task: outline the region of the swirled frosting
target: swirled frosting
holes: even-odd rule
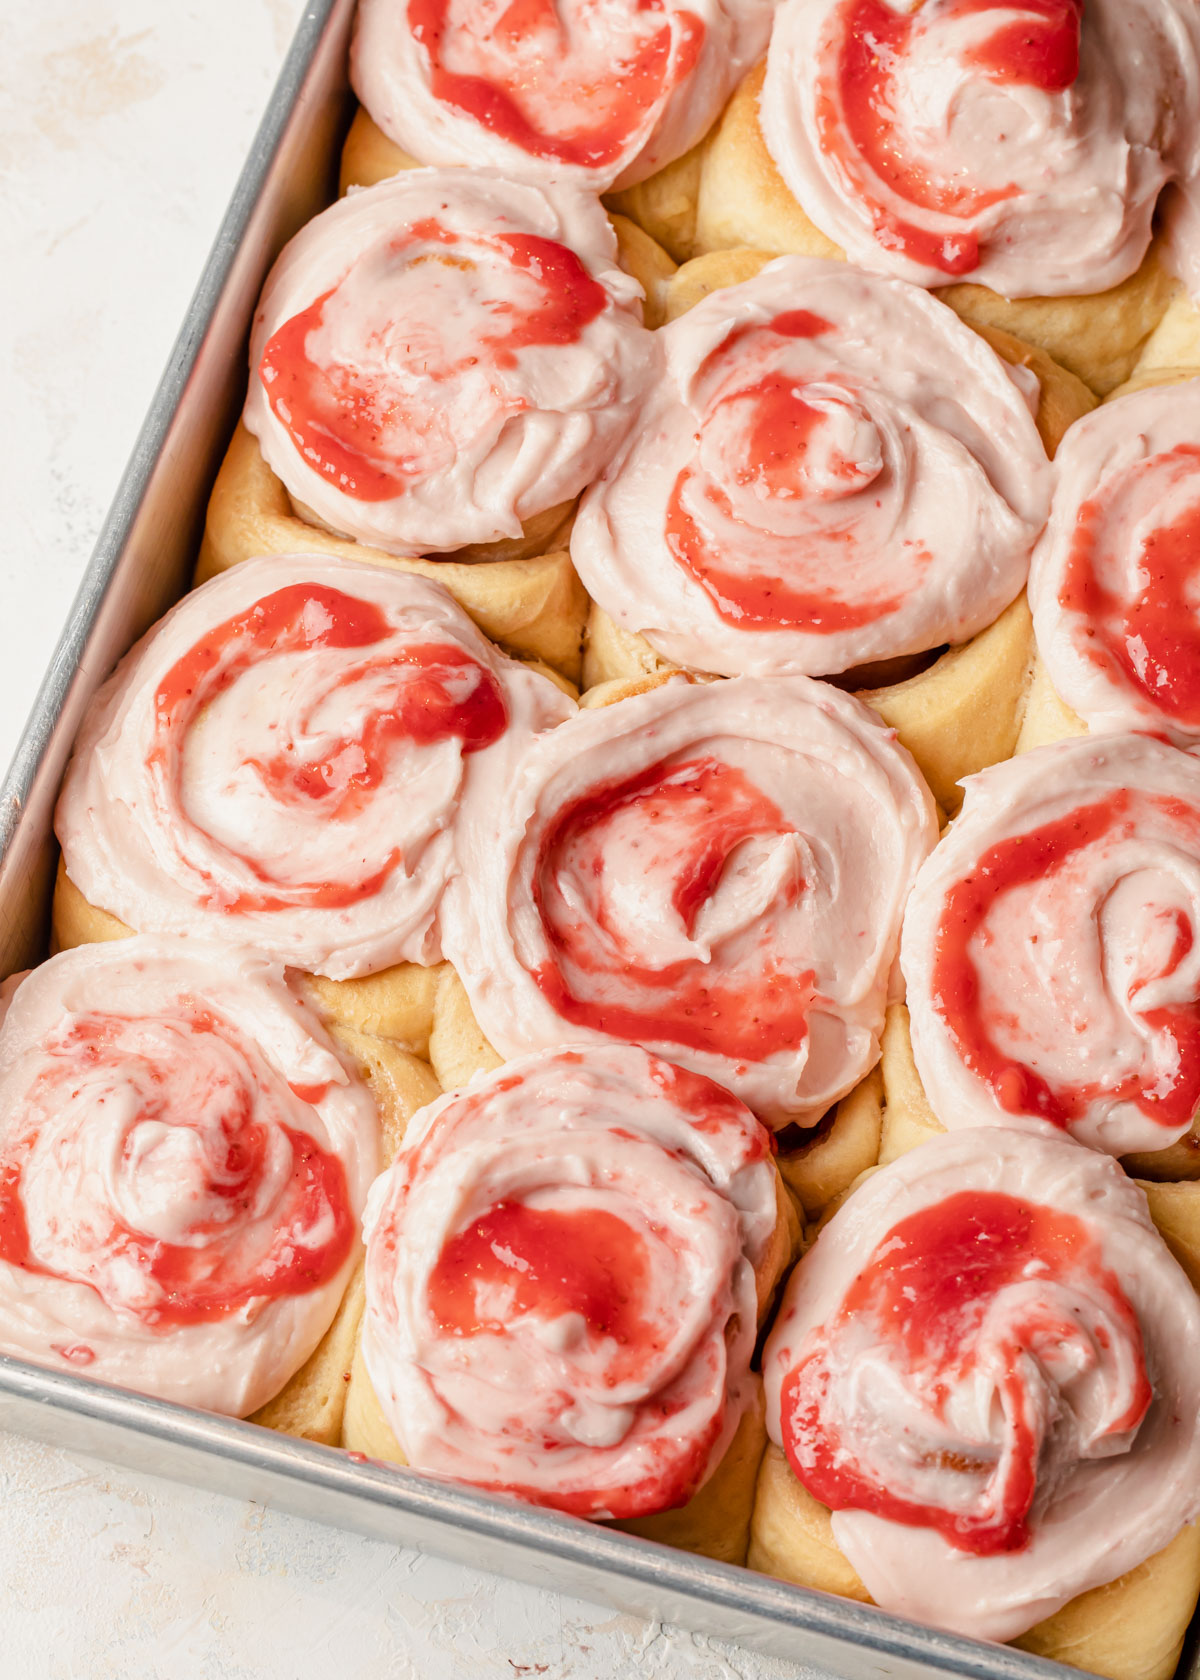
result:
[[[299,502],[338,532],[397,554],[442,551],[521,535],[522,521],[571,499],[598,474],[624,437],[654,360],[653,339],[640,324],[639,286],[617,267],[615,235],[595,196],[559,180],[513,182],[492,171],[418,169],[351,194],[308,223],[284,250],[268,278],[252,329],[250,386],[244,416],[268,463]]]
[[[1120,397],[1085,417],[1068,431],[1055,465],[1055,491],[1050,521],[1036,550],[1030,577],[1030,598],[1039,650],[1059,695],[1096,730],[1145,729],[1165,732],[1182,745],[1200,740],[1200,379],[1169,386],[1155,386]]]
[[[945,1126],[1000,1124],[1014,1116],[1033,1116],[1062,1127],[1084,1143],[1115,1154],[1164,1148],[1187,1132],[1200,1102],[1200,761],[1168,744],[1142,736],[1078,737],[1038,749],[969,778],[962,814],[920,871],[905,914],[901,951],[916,1062],[931,1103]]]
[[[991,622],[1021,589],[1050,498],[1048,463],[1026,398],[1037,394],[944,305],[903,282],[796,255],[779,259],[744,284],[716,291],[660,332],[666,363],[624,448],[584,498],[571,538],[572,557],[585,585],[607,613],[674,661],[728,674],[825,673],[965,639]]]
[[[275,556],[239,564],[184,598],[127,657],[91,708],[60,796],[55,822],[69,877],[88,899],[141,931],[190,932],[262,947],[289,964],[340,979],[404,961],[431,962],[438,954],[437,910],[453,861],[453,831],[459,799],[469,782],[505,784],[519,746],[575,709],[555,685],[496,651],[438,583],[386,568],[310,556]]]
[[[763,1356],[768,1429],[811,1494],[833,1508],[833,1536],[878,1605],[966,1635],[1011,1640],[1082,1592],[1116,1578],[1165,1546],[1200,1510],[1200,1303],[1150,1221],[1143,1194],[1112,1161],[1032,1124],[1020,1129],[969,1129],[936,1138],[876,1173],[850,1197],[794,1272]]]
[[[812,1123],[875,1062],[904,899],[936,835],[932,799],[909,757],[867,707],[825,685],[787,676],[692,685],[682,679],[608,707],[586,710],[531,745],[501,802],[467,799],[458,830],[462,869],[444,903],[444,942],[488,1039],[507,1055],[574,1042],[633,1041],[720,1082],[771,1123]]]
[[[700,141],[737,83],[766,47],[775,0],[507,0],[361,0],[351,52],[351,80],[360,98],[382,130],[409,155],[430,164],[502,167],[521,174],[552,172],[598,191],[641,181]]]
[[[310,1354],[333,1319],[357,1250],[357,1223],[377,1162],[378,1119],[367,1092],[346,1069],[315,1019],[286,986],[282,969],[258,953],[197,941],[142,937],[81,947],[51,959],[15,986],[0,1033],[0,1350],[183,1403],[243,1416],[271,1398]]]
[[[1133,274],[1148,247],[1156,200],[1165,182],[1195,177],[1200,156],[1200,18],[1189,0],[966,0],[783,0],[772,35],[761,107],[763,135],[784,181],[814,222],[856,262],[933,287],[968,277],[1010,297],[1100,292]]]
[[[399,1156],[371,1189],[365,1221],[367,1257],[363,1356],[382,1409],[411,1464],[582,1515],[632,1517],[685,1504],[727,1448],[749,1396],[756,1315],[755,1267],[775,1229],[777,1192],[768,1136],[744,1107],[720,1087],[630,1046],[542,1054],[512,1063],[437,1101],[413,1119]]]

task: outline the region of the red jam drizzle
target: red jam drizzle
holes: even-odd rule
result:
[[[1177,1066],[1171,1081],[1150,1087],[1141,1071],[1122,1081],[1086,1082],[1070,1088],[1054,1087],[1033,1068],[1008,1057],[993,1041],[971,947],[1001,895],[1070,870],[1081,852],[1131,837],[1138,832],[1138,809],[1130,790],[1121,790],[1042,827],[998,842],[982,854],[972,873],[956,882],[947,894],[936,935],[931,989],[933,1004],[946,1023],[966,1067],[986,1084],[1006,1113],[1035,1116],[1066,1129],[1099,1099],[1134,1103],[1146,1116],[1173,1130],[1188,1124],[1200,1106],[1200,1002],[1148,1010],[1141,1017],[1152,1032],[1169,1036],[1177,1048]],[[1192,947],[1192,928],[1173,912],[1176,925],[1171,947],[1154,973],[1143,972],[1129,978],[1130,995],[1153,979],[1171,975]],[[1187,827],[1193,845],[1200,836],[1198,813],[1177,800],[1159,797],[1146,801],[1170,821]]]
[[[338,289],[332,288],[274,332],[261,357],[259,372],[271,407],[307,464],[347,495],[366,504],[400,497],[423,473],[419,452],[405,454],[403,440],[418,441],[426,435],[429,408],[440,404],[438,387],[455,380],[485,355],[500,370],[515,368],[519,351],[528,347],[571,344],[609,304],[609,295],[573,251],[555,241],[528,233],[460,237],[430,218],[412,225],[396,243],[396,254],[431,243],[458,250],[452,268],[459,275],[485,269],[493,278],[500,264],[535,284],[533,303],[495,301],[482,307],[483,320],[468,357],[432,361],[426,335],[419,335],[401,381],[369,376],[355,363],[322,364],[312,360],[307,349]],[[515,414],[528,405],[523,397],[497,391],[497,399]],[[407,262],[397,272],[401,281],[413,265]],[[471,307],[470,297],[458,301],[457,308]]]
[[[366,719],[360,734],[340,740],[321,758],[299,756],[293,743],[282,741],[274,753],[250,760],[265,786],[277,801],[320,809],[328,821],[352,820],[388,775],[397,745],[426,746],[457,738],[465,755],[483,750],[503,735],[509,715],[495,675],[455,645],[430,642],[389,648],[384,656],[346,670],[342,684],[358,683],[373,670],[395,674],[394,699]],[[165,675],[155,695],[158,740],[149,762],[165,770],[179,748],[189,720],[246,672],[269,657],[323,649],[367,649],[396,636],[382,608],[327,585],[299,582],[271,593],[201,638]],[[375,874],[349,881],[289,885],[286,898],[269,892],[243,894],[222,906],[239,912],[283,909],[299,902],[314,908],[343,908],[378,892],[401,859],[397,851]]]
[[[876,200],[872,180],[880,181],[913,209],[967,220],[1020,190],[1014,184],[992,192],[974,188],[964,178],[935,175],[923,158],[907,156],[905,135],[896,115],[915,37],[940,25],[948,31],[963,17],[996,12],[999,26],[962,61],[964,68],[978,70],[992,81],[1027,85],[1054,94],[1072,85],[1078,74],[1083,0],[1016,0],[1022,15],[1014,21],[1011,0],[930,0],[905,12],[881,0],[846,0],[834,29],[836,63],[833,75],[817,86],[816,119],[822,149],[837,161],[858,198],[872,211],[878,243],[954,278],[973,272],[980,260],[978,237],[968,228],[948,234],[922,228]]]
[[[1140,462],[1110,482],[1081,507],[1059,595],[1062,607],[1086,620],[1086,656],[1124,681],[1170,720],[1190,729],[1200,729],[1200,618],[1195,603],[1200,571],[1200,445],[1184,444]],[[1161,526],[1146,537],[1135,560],[1141,576],[1138,595],[1131,600],[1101,583],[1097,563],[1109,545],[1107,525],[1119,515],[1128,496],[1151,493],[1157,481],[1168,489],[1181,478],[1195,480],[1196,498],[1172,523]]]
[[[826,1414],[830,1387],[845,1379],[846,1357],[838,1342],[848,1323],[866,1323],[900,1355],[912,1385],[944,1426],[953,1389],[971,1383],[977,1362],[974,1346],[984,1315],[999,1293],[1028,1284],[1032,1264],[1057,1285],[1079,1278],[1088,1299],[1099,1294],[1127,1340],[1132,1392],[1130,1406],[1107,1430],[1108,1436],[1123,1436],[1139,1426],[1153,1398],[1138,1319],[1085,1224],[1076,1217],[999,1192],[964,1190],[894,1225],[851,1286],[836,1317],[817,1333],[815,1348],[788,1374],[783,1385],[782,1414],[785,1451],[796,1473],[812,1495],[834,1510],[859,1509],[905,1525],[936,1529],[953,1546],[981,1557],[1019,1551],[1029,1544],[1029,1515],[1036,1488],[1042,1436],[1023,1381],[1029,1361],[1082,1334],[1079,1319],[1062,1304],[1030,1301],[1006,1317],[999,1391],[1004,1437],[1000,1452],[976,1458],[967,1443],[959,1453],[932,1446],[923,1461],[930,1471],[949,1470],[976,1477],[981,1487],[973,1508],[952,1510],[902,1497],[863,1466]],[[907,1459],[920,1447],[907,1429],[900,1443]]]
[[[511,0],[481,43],[476,58],[490,60],[488,74],[468,74],[448,69],[447,59],[470,48],[477,25],[473,19],[455,29],[449,20],[451,0],[408,0],[407,17],[412,37],[426,49],[430,89],[435,99],[456,109],[498,137],[540,159],[591,169],[612,165],[654,109],[691,75],[705,41],[705,25],[687,10],[676,13],[674,23],[663,12],[662,0],[627,0],[631,39],[614,43],[608,61],[573,77],[568,58],[570,39],[555,0]],[[532,117],[523,98],[529,83],[529,41],[541,36],[545,50],[539,61],[539,92],[554,86],[559,124],[550,132]],[[639,40],[634,21],[648,15],[662,18],[658,26]]]
[[[267,1129],[251,1117],[251,1096],[242,1091],[220,1122],[223,1153],[213,1162],[203,1195],[225,1205],[225,1214],[191,1224],[189,1235],[209,1239],[201,1245],[175,1244],[133,1231],[112,1214],[101,1242],[98,1219],[92,1227],[88,1267],[95,1270],[94,1249],[156,1283],[162,1293],[155,1305],[136,1308],[138,1318],[155,1331],[223,1318],[254,1301],[308,1293],[329,1283],[345,1264],[358,1234],[342,1163],[308,1134],[280,1124],[293,1155],[290,1179],[275,1205],[269,1246],[251,1252],[246,1249],[237,1211],[252,1206],[266,1164]],[[117,1017],[83,1016],[55,1046],[55,1069],[42,1078],[65,1089],[82,1071],[129,1060],[123,1035],[130,1022]],[[0,1163],[0,1260],[44,1276],[64,1276],[41,1265],[32,1251],[21,1193],[23,1161],[33,1140],[24,1138],[18,1155]],[[229,1035],[229,1026],[202,1012],[172,1020],[173,1030],[201,1038],[206,1034]],[[126,1123],[129,1128],[141,1119],[187,1126],[188,1116],[174,1114],[163,1103]],[[169,1089],[170,1068],[150,1068],[150,1084]],[[105,1299],[103,1279],[80,1274],[69,1280],[90,1284]],[[322,1241],[308,1240],[304,1233],[322,1231]],[[122,1300],[121,1312],[134,1310]]]
[[[625,781],[600,788],[564,808],[543,836],[534,876],[534,897],[547,937],[548,958],[532,975],[556,1012],[570,1022],[628,1041],[670,1043],[755,1063],[805,1041],[809,1011],[816,995],[813,971],[787,972],[763,950],[736,972],[722,974],[718,964],[689,958],[652,968],[637,960],[639,927],[624,927],[605,899],[603,885],[604,851],[614,825],[634,815],[645,840],[633,842],[630,868],[671,857],[674,880],[670,902],[690,937],[734,850],[745,840],[791,832],[778,808],[734,766],[708,757],[671,764],[657,764]],[[557,885],[564,872],[595,883],[585,920]],[[607,992],[628,995],[631,990],[646,997],[642,1005],[604,1001]],[[582,979],[588,995],[576,995],[569,971]],[[793,901],[805,884],[797,879],[789,888]],[[642,844],[650,855],[638,860]]]

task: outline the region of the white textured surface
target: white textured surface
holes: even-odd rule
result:
[[[4,408],[0,470],[5,536],[0,555],[0,761],[7,762],[184,309],[301,6],[299,0],[8,0],[0,14],[0,52],[7,102],[0,112],[0,213],[6,233],[0,297]],[[284,1680],[319,1673],[401,1680],[780,1680],[810,1672],[283,1515],[122,1471],[0,1433],[0,1669],[6,1680]]]

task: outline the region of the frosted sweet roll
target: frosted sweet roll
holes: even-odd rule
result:
[[[287,246],[269,276],[254,322],[245,424],[298,506],[333,531],[398,555],[432,553],[521,536],[524,521],[571,501],[599,472],[623,439],[654,360],[653,340],[640,321],[640,287],[617,266],[615,234],[596,198],[562,181],[514,181],[491,171],[418,169],[350,195],[311,221]]]
[[[642,633],[657,652],[677,662],[725,674],[795,671],[819,675],[963,641],[992,622],[1020,591],[1049,506],[1050,471],[1035,422],[1039,383],[1025,369],[1009,367],[982,338],[926,293],[899,281],[799,256],[778,259],[745,283],[715,291],[661,331],[665,365],[625,446],[583,500],[571,538],[572,559],[592,597],[622,628]]]
[[[358,1252],[358,1222],[378,1161],[378,1119],[370,1098],[275,965],[257,953],[192,941],[139,937],[62,953],[7,989],[9,1003],[0,1036],[0,1350],[188,1404],[244,1416],[271,1398],[307,1359],[333,1320]]]
[[[260,946],[290,964],[337,980],[438,956],[438,904],[454,866],[455,824],[465,786],[481,780],[500,798],[522,745],[575,708],[552,682],[497,652],[438,584],[410,574],[334,559],[282,555],[245,562],[185,597],[130,654],[97,698],[78,741],[55,816],[68,877],[90,902],[140,931],[189,932]]]
[[[531,745],[501,800],[467,798],[458,829],[462,870],[447,896],[443,918],[444,950],[460,973],[483,1032],[505,1056],[570,1043],[635,1042],[725,1084],[770,1124],[812,1124],[875,1063],[902,910],[915,872],[937,837],[932,798],[907,753],[867,707],[825,685],[796,677],[693,685],[680,678],[611,706],[586,710]]]
[[[1200,1302],[1153,1226],[1142,1193],[1112,1160],[1036,1127],[964,1130],[936,1139],[880,1171],[853,1193],[791,1276],[763,1361],[769,1434],[799,1482],[791,1509],[806,1499],[832,1513],[832,1540],[872,1599],[883,1607],[969,1636],[1014,1639],[1090,1589],[1115,1580],[1167,1547],[1200,1510]],[[761,1479],[751,1559],[803,1579],[802,1549],[789,1555],[788,1477],[776,1455]],[[1179,1604],[1160,1607],[1179,1620]]]
[[[371,1190],[365,1222],[367,1256],[362,1355],[378,1403],[409,1463],[589,1517],[634,1518],[686,1504],[723,1456],[757,1389],[750,1371],[758,1306],[756,1271],[775,1261],[764,1299],[777,1272],[777,1181],[768,1135],[736,1098],[707,1080],[627,1046],[543,1054],[515,1062],[440,1099],[414,1119],[400,1154]]]
[[[1118,396],[1070,429],[1054,467],[1055,485],[1051,518],[1035,552],[1030,577],[1030,596],[1038,648],[1056,692],[1092,729],[1161,731],[1183,746],[1200,740],[1200,379],[1155,386]]]
[[[430,164],[500,167],[521,175],[556,174],[597,192],[641,181],[700,141],[736,84],[767,46],[775,0],[531,0],[360,0],[351,57],[351,77],[356,92],[380,129],[409,156]]]
[[[1060,1127],[1082,1142],[1117,1155],[1166,1148],[1189,1131],[1200,1101],[1200,761],[1161,741],[1138,734],[1062,740],[985,771],[968,782],[962,814],[921,869],[905,912],[901,954],[917,1069],[936,1115],[946,1127],[998,1124],[1030,1116]]]
[[[1133,275],[1147,250],[1158,193],[1171,180],[1194,180],[1200,163],[1200,17],[1189,0],[971,0],[783,0],[773,30],[761,103],[762,132],[780,175],[809,218],[855,262],[933,287],[968,278],[1009,298],[1099,293]]]

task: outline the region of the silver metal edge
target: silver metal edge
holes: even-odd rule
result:
[[[354,1460],[341,1451],[0,1355],[0,1422],[62,1443],[61,1432],[44,1427],[45,1409],[97,1429],[114,1446],[124,1434],[141,1437],[179,1455],[169,1466],[144,1468],[203,1485],[204,1477],[185,1468],[195,1458],[244,1468],[249,1478],[267,1478],[278,1504],[320,1519],[300,1492],[327,1497],[341,1515],[324,1517],[381,1536],[382,1522],[346,1518],[348,1507],[418,1519],[521,1550],[557,1564],[635,1584],[674,1604],[687,1600],[696,1610],[696,1624],[716,1633],[711,1608],[775,1625],[795,1636],[874,1655],[871,1673],[930,1671],[981,1680],[1062,1680],[1082,1672],[1011,1648],[954,1636],[875,1608],[405,1469]],[[205,336],[325,28],[341,0],[311,0],[305,9],[121,480],[0,790],[0,862],[12,843],[151,475],[176,415]],[[810,1659],[798,1640],[792,1657]]]
[[[94,619],[103,602],[125,542],[185,390],[210,321],[327,22],[338,0],[310,0],[304,11],[194,293],[105,520],[0,789],[0,860],[7,852],[80,663]]]

